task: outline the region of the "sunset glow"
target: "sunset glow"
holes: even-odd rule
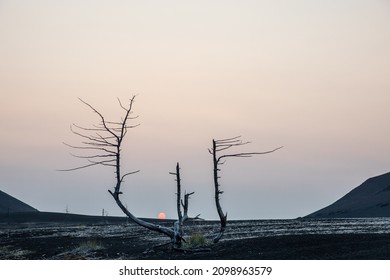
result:
[[[79,101],[79,97],[91,104],[112,122],[121,121],[122,113],[117,97],[124,103],[135,94],[133,125],[141,124],[129,130],[122,146],[121,163],[122,173],[141,171],[124,178],[121,199],[136,217],[155,217],[163,208],[167,217],[176,217],[176,183],[170,173],[180,161],[183,192],[196,192],[190,199],[189,213],[208,219],[218,219],[214,202],[211,148],[212,140],[240,136],[251,143],[241,148],[233,147],[229,152],[260,152],[284,146],[275,153],[244,158],[229,158],[221,168],[221,203],[231,219],[294,218],[308,214],[336,200],[367,178],[388,172],[390,168],[390,109],[390,1],[372,0],[318,1],[312,0],[248,1],[54,1],[2,0],[0,4],[0,125],[1,132],[0,159],[0,190],[16,197],[41,211],[63,212],[68,204],[73,213],[98,215],[104,207],[112,216],[123,214],[107,191],[115,189],[115,175],[112,166],[102,166],[70,172],[55,171],[84,165],[86,160],[70,156],[71,149],[62,142],[77,146],[83,141],[69,130],[71,123],[90,128],[100,121],[99,116]]]

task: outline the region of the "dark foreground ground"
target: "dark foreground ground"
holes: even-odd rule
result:
[[[261,259],[284,260],[330,260],[335,259],[348,260],[371,260],[390,259],[390,233],[336,233],[338,234],[316,232],[311,234],[287,234],[260,236],[254,236],[257,229],[266,227],[263,222],[260,227],[256,221],[243,223],[239,222],[231,223],[225,236],[218,244],[213,244],[208,241],[199,247],[186,245],[194,249],[187,249],[182,251],[172,250],[169,245],[162,245],[169,241],[163,236],[129,223],[125,219],[108,221],[86,220],[82,216],[70,222],[53,222],[47,218],[52,216],[46,215],[45,220],[32,223],[14,220],[10,223],[0,223],[0,259],[56,260],[69,259],[204,259],[208,260],[219,259]],[[205,233],[205,237],[210,240],[217,224],[206,222],[189,224],[188,231]],[[288,221],[289,228],[293,225],[298,229],[307,227],[306,221]],[[282,228],[287,227],[281,223]]]
[[[212,247],[212,251],[205,253],[174,253],[165,257],[173,259],[259,259],[286,260],[306,260],[359,259],[390,259],[390,234],[380,235],[361,234],[353,235],[335,235],[298,235],[267,237],[260,237],[248,239],[229,241],[222,242]],[[156,259],[163,258],[164,252],[157,252],[154,254],[147,254],[142,257],[146,259]]]
[[[147,242],[135,237],[101,237],[97,238],[81,237],[39,237],[32,239],[28,237],[20,236],[16,238],[2,238],[0,242],[0,259],[132,259],[236,259],[262,259],[285,260],[315,260],[350,259],[357,260],[362,259],[369,260],[390,259],[390,234],[326,234],[322,235],[314,234],[312,235],[296,235],[252,238],[237,240],[222,241],[217,244],[206,245],[201,249],[182,251],[173,250],[168,246],[159,246],[154,242]]]

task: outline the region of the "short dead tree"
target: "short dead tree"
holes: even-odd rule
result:
[[[180,167],[179,163],[177,163],[175,172],[170,172],[170,174],[175,176],[176,177],[177,187],[177,191],[176,195],[177,199],[177,209],[178,219],[174,224],[174,244],[175,242],[177,248],[180,248],[182,244],[182,241],[186,242],[184,238],[184,234],[183,227],[184,223],[189,219],[188,212],[189,202],[189,198],[194,192],[189,193],[185,193],[184,197],[184,201],[182,198],[181,191],[181,186]],[[200,215],[199,214],[195,217],[191,219],[198,219]],[[181,208],[183,208],[184,214],[182,213]]]

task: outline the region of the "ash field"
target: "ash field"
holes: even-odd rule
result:
[[[127,259],[250,259],[299,260],[364,259],[369,260],[390,259],[390,218],[366,218],[320,219],[307,218],[286,220],[257,220],[229,221],[224,237],[218,244],[212,244],[212,237],[219,227],[219,222],[209,221],[190,221],[184,225],[186,243],[181,251],[174,250],[168,245],[169,239],[163,235],[147,230],[121,217],[97,217],[67,214],[38,212],[38,213],[4,215],[0,216],[0,259],[49,260],[100,259],[104,260]],[[173,226],[173,220],[153,220],[153,222],[166,226]]]

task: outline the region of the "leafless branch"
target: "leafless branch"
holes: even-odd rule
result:
[[[131,172],[130,172],[123,175],[120,180],[121,182],[125,182],[123,180],[126,176],[138,173],[139,172],[141,171],[139,170]]]
[[[82,127],[73,123],[72,122],[72,126],[73,126],[79,129],[87,131],[106,131],[105,129],[101,128],[88,128]]]
[[[87,156],[83,156],[77,155],[70,153],[73,157],[85,159],[101,158],[108,157],[114,157],[116,156],[112,154],[104,155],[97,155]]]
[[[88,150],[98,150],[103,151],[109,153],[115,154],[115,152],[108,150],[104,148],[92,147],[88,147],[76,146],[70,145],[64,142],[62,143],[67,146],[75,149]]]
[[[231,154],[223,155],[219,157],[218,157],[217,161],[221,160],[222,158],[233,157],[252,157],[254,155],[259,155],[268,154],[280,149],[284,147],[282,146],[279,147],[269,151],[263,152],[255,152],[243,153]]]
[[[118,140],[119,140],[117,135],[113,132],[111,130],[106,124],[106,122],[102,114],[98,111],[92,106],[91,105],[80,98],[79,99],[80,101],[89,107],[97,114],[98,114],[101,119],[101,121],[103,126],[106,130],[106,131],[116,138]]]
[[[100,164],[98,163],[92,163],[90,164],[89,164],[82,166],[74,168],[68,169],[60,169],[56,171],[65,171],[63,172],[73,171],[86,168]]]
[[[236,139],[242,138],[240,137],[242,136],[237,136],[235,137],[223,139],[215,140],[213,140],[217,143],[229,142],[234,141],[241,141]]]

